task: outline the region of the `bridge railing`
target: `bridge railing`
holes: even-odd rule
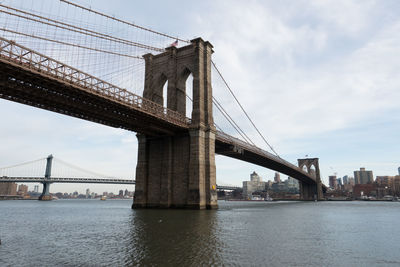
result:
[[[190,122],[189,118],[175,111],[166,108],[154,102],[132,93],[132,92],[109,83],[61,62],[18,44],[13,41],[0,37],[0,58],[11,63],[17,64],[25,69],[32,70],[59,80],[84,90],[126,105],[130,107],[152,115],[177,125],[187,127]]]
[[[217,139],[219,139],[233,145],[236,145],[242,148],[244,148],[250,151],[269,158],[273,158],[276,161],[278,161],[282,163],[287,166],[289,166],[294,169],[298,169],[299,171],[304,173],[306,175],[312,177],[307,173],[297,166],[273,154],[258,147],[251,144],[245,142],[237,138],[227,134],[221,131],[217,131],[216,135]]]

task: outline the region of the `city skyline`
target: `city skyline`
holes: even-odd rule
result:
[[[319,158],[323,183],[328,184],[328,176],[337,173],[338,177],[349,175],[361,167],[372,170],[375,176],[394,175],[399,165],[400,151],[397,142],[397,134],[400,129],[400,108],[398,104],[400,79],[396,74],[399,68],[400,40],[397,34],[400,24],[397,14],[400,9],[400,5],[397,1],[371,2],[342,1],[340,6],[336,1],[315,1],[283,3],[268,2],[230,3],[203,1],[194,7],[189,3],[174,1],[167,3],[158,3],[156,10],[153,3],[127,3],[123,1],[114,1],[112,6],[107,5],[108,1],[77,1],[109,14],[174,35],[187,39],[200,36],[214,45],[214,60],[263,134],[282,157],[294,163],[305,155]],[[54,154],[67,161],[89,169],[114,176],[134,177],[136,164],[137,144],[135,133],[100,125],[6,101],[0,99],[1,125],[7,131],[1,131],[0,167]],[[237,185],[253,170],[263,176],[273,177],[274,171],[217,155],[217,183]],[[52,190],[64,192],[77,187],[84,191],[85,185],[61,185],[53,184]],[[179,5],[188,12],[181,16],[179,9],[170,7]],[[255,131],[250,131],[250,137],[256,138]],[[199,12],[208,10],[211,4],[214,8],[208,12]],[[215,91],[217,99],[222,92]],[[258,139],[256,144],[266,146]],[[116,191],[112,185],[108,191]],[[151,11],[155,16],[146,16]]]

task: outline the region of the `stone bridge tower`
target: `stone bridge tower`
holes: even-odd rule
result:
[[[308,173],[314,176],[316,180],[316,184],[309,184],[299,181],[300,187],[300,198],[303,200],[323,200],[322,184],[320,176],[319,162],[319,158],[306,158],[304,159],[298,159],[298,164],[300,168],[304,170]]]
[[[217,208],[215,152],[215,131],[212,108],[211,65],[212,46],[210,43],[198,38],[191,41],[191,44],[180,48],[168,47],[165,52],[157,55],[148,54],[144,55],[145,61],[145,87],[142,96],[163,106],[163,86],[168,80],[167,97],[167,108],[185,115],[186,109],[186,81],[191,73],[193,77],[193,104],[189,131],[167,136],[153,136],[138,134],[138,159],[136,171],[136,181],[134,202],[131,208],[175,208],[208,209]]]

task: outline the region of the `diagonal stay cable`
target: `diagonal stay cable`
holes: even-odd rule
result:
[[[263,140],[269,147],[274,153],[279,159],[280,157],[278,154],[268,142],[265,138],[261,133],[247,113],[232,90],[230,87],[213,61],[211,61],[215,69],[221,78],[231,94],[234,98],[246,116]]]
[[[255,146],[254,142],[250,139],[247,135],[233,119],[229,114],[223,107],[215,97],[213,95],[213,101],[216,105],[216,106],[228,121],[232,121],[232,122],[231,125],[236,129],[237,126],[237,130],[244,140],[248,143],[250,143]],[[232,125],[233,122],[234,125]]]
[[[236,123],[226,112],[223,108],[215,98],[213,97],[214,98],[213,102],[217,108],[225,118],[237,132],[245,141],[245,142],[250,143],[254,145],[254,144],[251,140]],[[218,125],[214,122],[214,124],[219,131],[224,132]],[[189,100],[193,102],[193,101],[187,94],[186,96]],[[219,104],[220,106],[220,107],[218,106]],[[222,111],[221,109],[222,107]],[[225,113],[223,112],[225,111]],[[247,140],[246,138],[247,136]]]

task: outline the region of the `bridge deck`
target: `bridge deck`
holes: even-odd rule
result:
[[[124,89],[118,87],[30,49],[0,37],[0,97],[5,99],[91,121],[111,126],[148,134],[160,133],[164,134],[187,129],[190,120],[178,112],[167,109],[162,106],[134,94]]]
[[[222,132],[217,132],[215,149],[217,154],[223,155],[251,163],[268,168],[287,175],[300,181],[310,184],[316,184],[316,178],[301,169],[295,165],[285,160],[257,147],[244,142],[241,140],[228,135]]]
[[[190,124],[190,120],[179,113],[165,108],[164,107],[74,68],[9,40],[0,37],[0,98],[44,109],[114,127],[151,135],[158,135],[173,134],[180,131],[188,131]],[[315,183],[315,178],[294,165],[274,155],[226,134],[222,132],[216,132],[216,153],[262,166],[280,172],[307,183]]]

